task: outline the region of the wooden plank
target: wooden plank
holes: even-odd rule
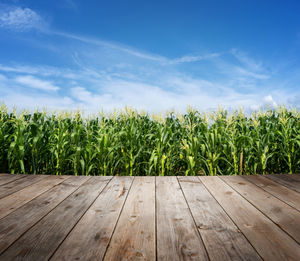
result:
[[[4,218],[0,219],[0,254],[7,248],[25,232],[47,214],[67,197],[77,189],[78,187],[89,179],[89,177],[82,177],[71,177],[24,205]]]
[[[273,175],[266,175],[264,176],[272,180],[289,188],[299,193],[300,193],[300,180],[294,179],[289,175],[275,174],[271,174]]]
[[[300,260],[300,251],[299,244],[276,225],[269,219],[234,190],[219,178],[217,177],[199,177],[199,178],[216,199],[223,208],[247,238],[264,260],[280,261],[285,260]]]
[[[299,185],[300,179],[300,174],[296,174],[298,173],[294,174],[284,174],[282,175],[287,176],[293,180],[295,180]]]
[[[226,213],[197,177],[178,177],[181,186],[199,231],[201,235],[208,254],[211,261],[216,260],[228,261],[239,260],[262,260],[255,250],[236,226],[231,220]]]
[[[102,260],[119,216],[124,203],[133,180],[133,177],[114,177],[112,181],[107,186],[89,209],[67,237],[51,259],[52,260]]]
[[[155,247],[155,177],[135,177],[131,188],[121,214],[107,251],[103,260],[156,260]]]
[[[42,180],[36,183],[10,195],[0,200],[0,218],[2,218],[6,216],[31,200],[36,197],[48,190],[54,186],[62,182],[68,178],[69,177],[63,176],[45,176]]]
[[[65,200],[22,236],[13,244],[0,256],[0,260],[48,260],[60,244],[98,196],[109,181],[110,179],[106,177],[95,177],[89,180],[81,186]]]
[[[0,186],[0,199],[9,195],[22,189],[39,181],[43,178],[45,177],[41,175],[26,175],[24,178],[20,179],[18,179],[7,184]]]
[[[279,199],[283,201],[293,207],[299,211],[300,211],[300,194],[276,182],[261,175],[252,175],[248,176],[244,176],[242,177],[263,189]]]
[[[240,176],[232,176],[226,177],[219,177],[224,181],[240,194],[248,201],[267,216],[282,229],[295,239],[300,244],[300,213],[296,210],[290,206],[258,187],[252,183],[246,180]]]
[[[0,185],[3,185],[14,181],[22,178],[26,176],[25,175],[9,174],[4,174],[0,176]]]
[[[156,215],[157,219],[157,256],[158,260],[209,260],[204,246],[192,216],[186,202],[176,177],[156,177],[156,203],[157,211]]]

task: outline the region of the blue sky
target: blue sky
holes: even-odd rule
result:
[[[150,111],[163,111],[173,109],[183,111],[190,105],[201,110],[214,109],[220,106],[227,108],[235,108],[242,107],[253,110],[268,106],[276,107],[282,104],[300,108],[300,2],[296,0],[277,1],[273,0],[211,0],[195,1],[163,0],[115,1],[52,0],[34,1],[26,0],[0,1],[0,101],[4,101],[10,107],[15,106],[24,108],[73,109],[78,108],[93,112],[129,106]]]

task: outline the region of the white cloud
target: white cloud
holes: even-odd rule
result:
[[[237,49],[233,49],[232,48],[231,53],[238,61],[244,65],[249,69],[253,71],[260,71],[263,69],[263,65],[262,62],[254,60],[254,59],[250,57],[245,53]]]
[[[63,37],[79,41],[85,43],[102,47],[105,47],[123,52],[136,57],[152,61],[163,62],[167,62],[167,60],[165,57],[141,51],[121,44],[115,43],[108,41],[101,40],[88,37],[71,34],[57,31],[52,31],[52,33]]]
[[[221,53],[212,53],[210,54],[203,55],[197,56],[187,55],[182,57],[173,59],[168,62],[170,64],[178,64],[182,63],[197,62],[199,61],[212,59],[221,55]]]
[[[16,78],[15,77],[15,81],[20,84],[24,85],[31,88],[47,91],[56,91],[60,89],[58,86],[53,85],[50,81],[42,80],[38,78],[31,76],[20,76]]]
[[[29,95],[25,93],[15,93],[15,92],[7,95],[3,97],[0,97],[0,103],[3,102],[10,108],[13,108],[14,106],[18,109],[22,110],[23,109],[29,110],[33,110],[37,108],[41,109],[45,108],[49,110],[67,110],[76,109],[76,105],[73,100],[69,97],[66,96],[62,97],[54,97],[44,96],[39,94],[35,95]]]
[[[68,68],[60,68],[49,66],[42,65],[34,66],[20,65],[8,66],[1,64],[0,65],[0,71],[8,73],[27,74],[42,76],[48,76],[61,77],[69,79],[75,79],[79,77],[79,76],[76,71],[73,70]]]
[[[31,107],[36,104],[56,106],[60,108],[74,108],[78,106],[94,112],[102,108],[106,110],[110,110],[128,105],[141,109],[152,111],[161,111],[173,108],[184,111],[189,104],[201,110],[205,109],[216,108],[221,105],[228,108],[242,106],[250,108],[257,108],[267,105],[275,107],[279,104],[299,101],[299,91],[291,95],[288,90],[284,90],[285,83],[278,83],[263,62],[255,59],[249,54],[237,49],[233,49],[226,52],[214,52],[195,55],[184,55],[174,58],[151,53],[118,43],[50,30],[43,30],[47,35],[46,40],[36,37],[31,41],[35,41],[49,51],[45,46],[49,43],[59,47],[52,55],[59,55],[57,61],[63,64],[68,64],[68,68],[12,62],[7,64],[0,64],[0,93],[7,104],[20,104]],[[44,22],[40,15],[35,11],[28,8],[12,7],[5,7],[0,13],[0,27],[8,28],[22,31],[42,27]],[[74,0],[63,0],[64,3],[74,7]],[[39,90],[29,92],[27,87]],[[62,89],[54,83],[59,82]],[[299,81],[293,80],[292,84]],[[296,94],[298,98],[292,97]]]
[[[0,12],[0,27],[5,28],[23,31],[35,28],[35,29],[40,28],[41,28],[44,22],[40,15],[36,13],[36,12],[29,8],[13,7],[9,7],[11,8],[4,8],[4,10]]]
[[[292,99],[288,91],[283,91],[279,94],[275,91],[281,88],[280,84],[272,79],[273,75],[260,63],[238,50],[220,53],[216,52],[200,55],[186,55],[173,59],[149,53],[119,44],[79,36],[56,32],[55,40],[64,54],[63,58],[68,58],[60,64],[68,64],[69,68],[54,67],[43,65],[10,64],[0,65],[0,71],[4,72],[11,84],[2,84],[2,93],[6,102],[12,104],[16,99],[5,90],[5,86],[10,86],[12,90],[18,90],[18,102],[24,100],[23,106],[34,103],[49,105],[42,92],[34,92],[36,99],[31,98],[27,87],[48,91],[47,96],[53,105],[67,109],[79,107],[90,112],[95,112],[101,109],[110,110],[117,108],[122,108],[127,105],[150,111],[164,111],[172,108],[183,111],[190,105],[202,110],[222,107],[235,108],[242,106],[248,108],[259,108],[268,104],[275,105],[288,102]],[[54,92],[59,89],[53,79],[65,87],[58,92]],[[63,39],[56,35],[62,35]]]
[[[122,52],[126,53],[132,56],[146,60],[157,62],[163,65],[168,65],[195,62],[205,60],[209,60],[218,57],[222,55],[221,53],[212,53],[201,55],[189,55],[183,56],[179,58],[172,59],[159,55],[147,52],[130,47],[124,45],[119,43],[115,43],[108,41],[90,38],[88,37],[71,34],[63,32],[56,31],[52,31],[52,33],[57,35],[89,44],[98,46],[105,47]]]
[[[71,92],[72,96],[81,101],[86,102],[91,102],[94,98],[95,97],[97,96],[95,94],[93,98],[93,96],[92,93],[86,90],[85,88],[81,87],[75,87],[71,89]]]
[[[8,78],[4,75],[0,74],[0,82],[6,81],[7,79]]]
[[[278,105],[274,100],[272,96],[273,95],[268,95],[266,96],[265,96],[263,100],[265,104],[265,105],[270,106],[276,108]]]
[[[139,110],[143,109],[152,112],[162,112],[171,109],[184,112],[189,105],[200,110],[216,109],[220,106],[227,108],[231,108],[235,109],[239,107],[243,107],[247,109],[257,109],[270,104],[272,107],[276,107],[277,105],[273,98],[265,95],[263,91],[257,91],[254,93],[243,94],[229,88],[223,87],[207,81],[201,81],[185,78],[170,79],[162,82],[161,86],[122,80],[112,80],[106,83],[102,83],[103,87],[99,91],[89,90],[83,87],[75,87],[71,89],[71,97],[77,101],[76,105],[82,109],[92,112],[100,111],[101,107],[104,111],[111,111],[115,109],[120,109],[126,106],[130,106]],[[281,94],[282,97],[287,98],[287,94]],[[169,88],[162,88],[166,86],[166,83]]]
[[[241,75],[248,76],[252,78],[254,78],[260,80],[264,80],[270,78],[270,76],[266,74],[253,72],[248,70],[244,68],[238,67],[236,67],[236,71]]]
[[[0,64],[0,71],[6,72],[23,73],[35,74],[40,72],[42,70],[37,70],[37,68],[33,68],[33,67],[17,65],[18,66],[7,66]]]
[[[98,112],[103,109],[105,112],[123,108],[126,106],[130,106],[139,110],[144,109],[150,112],[163,112],[167,110],[173,109],[184,112],[189,106],[202,110],[216,109],[220,106],[229,109],[235,109],[241,106],[247,109],[257,109],[269,106],[276,107],[278,103],[280,104],[289,100],[291,96],[284,92],[274,92],[267,94],[262,90],[258,90],[245,94],[209,81],[196,80],[182,76],[174,79],[173,77],[163,80],[159,85],[141,83],[143,82],[112,79],[106,81],[98,80],[98,89],[92,86],[88,90],[86,87],[74,86],[69,89],[62,95],[55,92],[47,93],[40,92],[34,93],[30,93],[24,89],[19,89],[17,93],[14,88],[4,89],[0,99],[10,106],[17,105],[18,108],[25,108],[46,107],[49,109],[73,109],[78,108],[83,110],[88,113],[93,113]],[[0,83],[0,94],[1,92],[1,81]]]

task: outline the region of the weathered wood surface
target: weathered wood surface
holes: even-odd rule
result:
[[[88,177],[71,177],[58,185],[24,205],[9,215],[1,219],[0,220],[0,254],[11,244],[15,241],[25,232],[41,219],[53,209],[62,201],[79,187],[81,184],[89,179]],[[19,221],[22,216],[22,222]]]
[[[157,256],[159,260],[209,260],[201,236],[200,236],[193,218],[180,187],[176,177],[156,177],[156,184],[157,228]]]
[[[244,176],[242,177],[263,189],[284,202],[293,207],[299,211],[300,211],[300,193],[298,193],[293,190],[289,189],[286,187],[272,180],[260,175],[253,175],[249,176]]]
[[[22,189],[8,196],[1,199],[0,200],[0,218],[7,216],[7,215],[20,207],[33,199],[46,191],[67,179],[69,177],[63,176],[65,177],[59,176],[47,176],[41,180],[40,181]]]
[[[275,223],[285,231],[291,236],[300,244],[300,221],[299,223],[296,221],[300,220],[300,212],[291,207],[275,197],[264,191],[259,188],[259,187],[248,181],[247,181],[240,176],[233,176],[229,177],[220,177],[224,181],[240,194],[249,202],[267,216]]]
[[[128,196],[121,214],[113,236],[112,236],[111,241],[104,260],[110,261],[111,260],[156,260],[155,237],[155,177],[136,177],[133,182],[130,192]]]
[[[0,199],[4,197],[9,195],[37,182],[43,178],[43,176],[41,175],[27,175],[21,179],[19,178],[6,184],[2,186],[0,186]]]
[[[112,180],[90,208],[74,228],[70,234],[65,240],[54,255],[52,260],[101,260],[104,255],[121,211],[131,185],[133,180],[131,177],[117,177]],[[91,251],[86,251],[88,249]]]
[[[1,174],[0,177],[0,185],[6,184],[12,182],[21,178],[25,177],[25,175],[17,175],[5,174]]]
[[[186,198],[192,214],[195,220],[198,229],[202,237],[211,261],[218,260],[228,261],[241,260],[262,260],[255,250],[237,227],[211,194],[197,177],[178,177],[181,186]]]
[[[299,244],[266,216],[223,181],[218,177],[201,177],[200,179],[211,192],[219,203],[224,209],[235,223],[264,260],[272,260],[276,261],[289,260],[300,260],[300,249]]]
[[[300,196],[299,189],[300,175],[284,175],[212,177],[92,177],[21,175],[0,174],[0,260],[165,260],[271,260],[300,260]]]
[[[300,193],[300,180],[296,176],[296,175],[300,175],[298,174],[292,175],[288,174],[278,175],[280,174],[276,174],[272,175],[268,175],[264,176],[275,181],[299,193]],[[294,177],[295,176],[295,179]]]
[[[90,179],[81,186],[75,191],[65,200],[54,209],[39,222],[24,234],[5,251],[0,257],[3,260],[48,260],[60,244],[91,205],[98,196],[109,181],[109,178],[99,177],[94,177],[96,178]]]

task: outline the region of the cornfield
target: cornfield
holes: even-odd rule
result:
[[[240,110],[230,113],[225,110],[204,113],[190,109],[185,115],[172,112],[162,115],[152,115],[127,108],[119,112],[85,117],[79,111],[50,113],[45,111],[37,111],[30,113],[25,111],[18,113],[14,111],[9,112],[4,104],[0,109],[0,173],[9,173],[93,175],[222,175],[238,175],[278,173],[294,173],[300,171],[300,130],[299,111],[282,107],[275,110],[269,110],[247,114]]]

